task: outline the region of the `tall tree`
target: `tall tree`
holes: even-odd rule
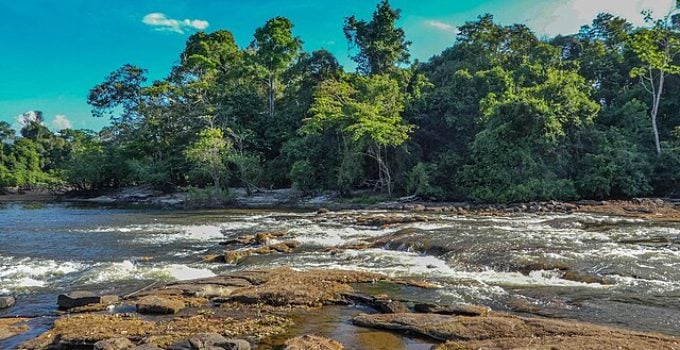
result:
[[[224,136],[220,129],[210,128],[202,131],[199,136],[197,141],[186,150],[186,154],[189,160],[195,163],[198,170],[206,173],[211,176],[215,189],[219,191],[224,184],[222,181],[225,177],[226,171],[227,170],[225,160],[231,150],[232,145]]]
[[[680,52],[680,35],[675,30],[675,17],[668,16],[655,22],[652,28],[641,28],[632,36],[630,44],[643,65],[632,69],[630,73],[631,77],[638,77],[641,84],[651,97],[652,103],[650,114],[654,136],[656,151],[658,155],[662,153],[657,118],[667,77],[674,74],[680,74],[680,66],[678,59]],[[651,22],[651,13],[646,13],[646,19]]]
[[[346,18],[344,28],[345,35],[352,47],[358,48],[358,53],[352,58],[358,65],[357,70],[363,74],[381,74],[386,73],[397,65],[408,62],[410,55],[408,51],[411,42],[406,40],[404,30],[395,26],[400,17],[400,10],[391,8],[388,0],[382,0],[377,6],[371,21],[359,20],[354,16]]]
[[[378,179],[375,187],[385,190],[391,196],[393,187],[393,180],[387,157],[387,148],[402,145],[408,138],[413,126],[404,122],[401,115],[404,109],[404,99],[398,82],[386,75],[376,75],[369,77],[355,76],[353,80],[328,81],[321,84],[315,95],[314,102],[310,109],[311,117],[306,120],[306,125],[302,128],[308,132],[319,132],[326,128],[337,128],[345,136],[345,142],[351,141],[363,145],[367,156],[374,160],[378,170]]]
[[[254,58],[258,69],[264,75],[267,86],[268,114],[272,119],[275,115],[275,109],[276,95],[278,91],[278,85],[280,76],[288,69],[293,62],[295,58],[299,56],[302,45],[302,41],[297,37],[293,36],[293,28],[294,26],[290,20],[284,17],[277,17],[267,21],[264,26],[257,29],[251,47],[255,53]]]
[[[103,117],[108,116],[116,127],[121,131],[128,131],[134,128],[143,116],[142,110],[143,106],[142,84],[146,82],[146,70],[140,68],[129,64],[125,64],[113,72],[106,78],[104,82],[91,89],[88,96],[88,102],[93,108],[92,112],[95,117]]]

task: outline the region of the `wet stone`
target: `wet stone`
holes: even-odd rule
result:
[[[3,309],[8,308],[14,305],[16,301],[14,297],[10,296],[1,296],[0,299],[0,309]]]
[[[93,304],[110,304],[117,303],[119,299],[118,296],[112,295],[105,295],[101,296],[92,292],[84,291],[75,291],[70,293],[59,295],[57,302],[59,309],[65,310]]]

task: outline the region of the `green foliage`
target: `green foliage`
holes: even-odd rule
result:
[[[425,163],[419,163],[411,169],[407,174],[406,181],[406,186],[407,192],[414,195],[432,197],[436,197],[440,196],[442,192],[435,182],[434,175],[437,171],[436,165]]]
[[[229,199],[225,188],[241,185],[249,192],[262,188],[293,186],[305,192],[339,191],[341,195],[368,194],[357,202],[369,202],[384,194],[415,195],[440,199],[500,202],[585,198],[624,198],[649,195],[680,196],[680,98],[672,92],[680,91],[680,37],[672,17],[638,28],[621,18],[602,13],[576,34],[540,39],[525,24],[498,25],[490,14],[462,24],[454,44],[427,62],[407,66],[409,58],[407,34],[397,25],[401,15],[387,0],[380,1],[370,21],[347,17],[343,29],[358,67],[356,73],[346,73],[330,51],[304,52],[291,20],[275,16],[256,30],[250,46],[240,48],[228,30],[192,34],[167,78],[147,84],[145,69],[123,64],[89,92],[94,117],[108,117],[113,123],[97,133],[83,130],[49,131],[38,112],[24,122],[18,136],[8,123],[0,122],[0,187],[60,186],[65,180],[71,188],[83,191],[147,183],[166,192],[186,187],[195,200],[217,205]]]
[[[224,185],[223,180],[226,180],[227,170],[225,161],[231,151],[233,146],[229,141],[225,139],[221,129],[211,128],[200,132],[197,139],[186,151],[187,158],[194,163],[195,169],[202,171],[211,176],[215,188],[220,189]]]
[[[295,161],[292,166],[290,172],[290,176],[292,183],[295,188],[304,192],[311,192],[314,188],[317,183],[315,176],[315,168],[312,163],[306,160]]]
[[[395,68],[395,65],[408,62],[409,56],[408,48],[411,43],[405,39],[404,30],[396,27],[396,22],[400,17],[400,10],[393,9],[387,0],[382,0],[377,6],[371,21],[359,20],[354,16],[349,17],[345,20],[344,33],[350,44],[360,50],[353,58],[358,65],[358,71],[364,74],[384,74]]]

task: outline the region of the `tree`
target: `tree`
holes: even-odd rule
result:
[[[680,36],[673,30],[674,23],[670,17],[655,21],[653,28],[641,28],[631,37],[630,45],[643,65],[633,68],[630,73],[631,77],[638,77],[641,84],[651,97],[652,103],[650,114],[654,136],[656,151],[659,156],[662,152],[657,122],[657,118],[666,80],[669,75],[680,74],[680,64],[676,61],[680,53]],[[651,16],[648,12],[646,19],[651,22]]]
[[[393,187],[392,177],[387,158],[387,149],[403,144],[414,127],[404,122],[401,115],[404,109],[404,98],[398,82],[386,75],[374,75],[369,77],[356,76],[341,80],[332,80],[322,83],[316,92],[314,102],[310,109],[311,117],[306,120],[306,125],[302,128],[307,132],[319,132],[326,128],[336,128],[341,132],[344,144],[350,141],[364,145],[366,155],[375,161],[378,171],[378,179],[376,187],[387,191],[391,196]]]
[[[396,22],[400,17],[400,10],[391,8],[388,0],[382,0],[377,6],[371,21],[358,20],[354,15],[345,19],[344,32],[351,46],[360,49],[353,59],[358,65],[357,70],[363,74],[385,74],[399,64],[408,63],[410,55],[408,51],[411,42],[407,41],[403,29],[396,27]]]
[[[211,176],[215,189],[220,190],[224,184],[222,180],[226,178],[227,168],[225,164],[225,160],[232,147],[232,143],[225,139],[221,130],[216,128],[211,128],[201,131],[196,142],[191,145],[186,151],[187,158],[191,161],[195,163],[195,167],[200,171],[204,172]]]
[[[267,21],[264,26],[257,29],[255,33],[255,38],[251,44],[251,49],[255,51],[254,59],[258,70],[262,72],[265,77],[267,87],[268,107],[268,114],[272,119],[275,114],[275,106],[278,81],[281,75],[292,63],[294,59],[298,56],[302,46],[302,42],[298,37],[294,37],[292,31],[294,26],[290,20],[284,17],[277,17]]]
[[[92,114],[96,117],[101,117],[108,116],[119,131],[128,132],[138,124],[143,116],[143,103],[142,84],[146,82],[146,70],[140,68],[129,64],[125,64],[110,74],[104,82],[91,89],[88,96],[88,103],[93,106]]]

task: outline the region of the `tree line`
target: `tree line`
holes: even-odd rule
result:
[[[256,189],[293,187],[308,193],[334,190],[346,196],[360,189],[388,195],[411,194],[436,199],[496,202],[589,198],[623,198],[652,195],[676,196],[680,191],[680,17],[669,15],[658,20],[646,13],[647,26],[636,27],[624,19],[603,12],[577,33],[543,40],[523,24],[500,25],[488,14],[462,25],[452,46],[425,62],[411,62],[406,34],[397,24],[401,14],[385,0],[379,3],[371,19],[346,18],[343,29],[358,69],[348,73],[328,50],[303,52],[301,39],[293,35],[293,23],[285,17],[275,17],[256,30],[250,45],[240,48],[229,31],[199,32],[189,38],[177,64],[165,79],[148,83],[145,69],[130,65],[121,66],[90,91],[88,98],[95,117],[110,118],[111,124],[100,131],[68,130],[51,133],[37,117],[23,126],[18,136],[8,123],[0,123],[0,188],[62,184],[82,191],[145,184],[167,191],[190,186],[222,191],[234,186]]]

